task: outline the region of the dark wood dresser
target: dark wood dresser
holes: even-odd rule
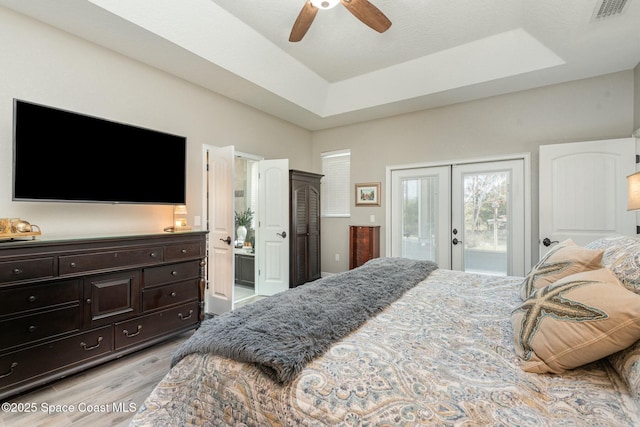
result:
[[[154,344],[174,335],[197,327],[204,314],[203,300],[206,247],[206,232],[187,232],[61,240],[0,241],[0,400],[34,387]]]
[[[352,269],[360,266],[372,259],[380,257],[380,226],[350,226],[350,242],[349,249],[350,257],[349,268]]]

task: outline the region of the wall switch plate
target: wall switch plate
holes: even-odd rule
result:
[[[370,222],[373,223],[375,222],[375,215],[371,214],[370,217]]]

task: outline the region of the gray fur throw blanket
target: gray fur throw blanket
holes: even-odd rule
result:
[[[346,336],[377,314],[437,269],[437,265],[429,261],[419,261],[400,258],[377,258],[358,268],[323,278],[283,292],[219,316],[204,321],[199,328],[175,353],[172,360],[172,367],[190,353],[210,353],[244,362],[254,363],[275,380],[281,383],[289,382],[314,358],[326,352],[332,343]]]

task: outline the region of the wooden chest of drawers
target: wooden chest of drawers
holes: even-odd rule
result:
[[[206,232],[183,233],[51,241],[3,242],[0,246],[0,400],[20,392],[156,343],[171,336],[196,327],[204,316],[203,303]]]
[[[360,266],[372,259],[380,257],[380,226],[350,226],[350,259],[349,268],[352,269]]]

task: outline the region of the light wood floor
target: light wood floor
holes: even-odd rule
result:
[[[47,385],[28,393],[9,400],[9,403],[34,404],[35,413],[9,413],[0,410],[0,426],[24,427],[43,426],[49,427],[64,426],[126,426],[155,386],[168,371],[172,354],[182,342],[194,332],[188,332],[163,343],[121,358]],[[58,408],[54,405],[74,405],[74,412],[65,411],[63,407]],[[46,410],[61,411],[49,415]]]

